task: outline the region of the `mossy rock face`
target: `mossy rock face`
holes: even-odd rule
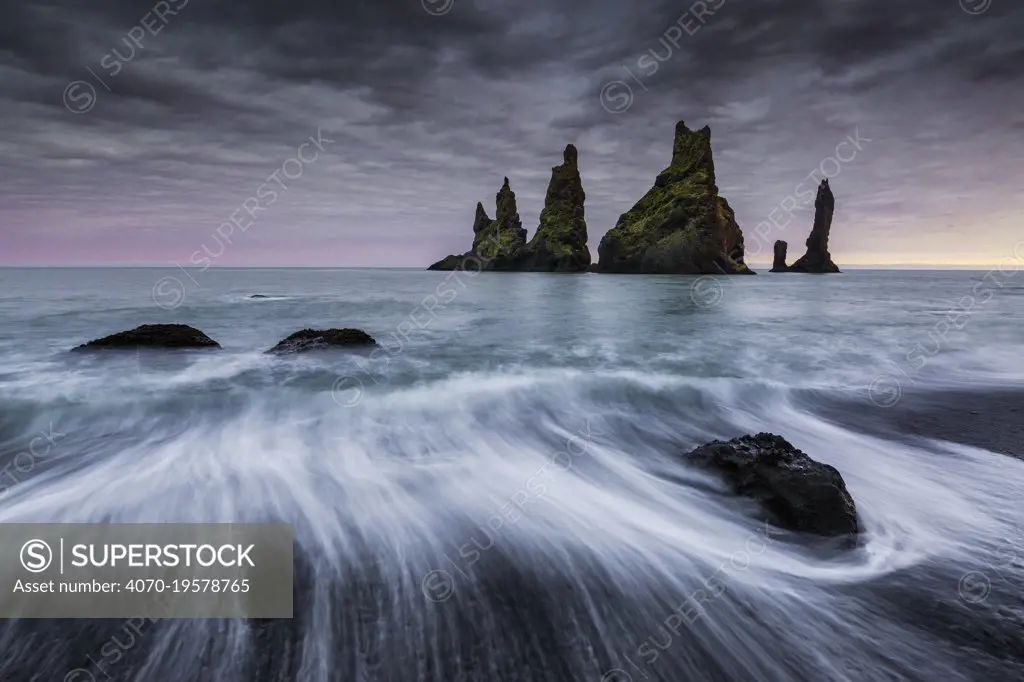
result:
[[[551,272],[586,272],[591,264],[591,257],[587,244],[587,230],[584,211],[585,195],[578,167],[578,151],[571,143],[563,152],[563,164],[553,168],[538,229],[522,254],[516,269]]]
[[[515,198],[507,177],[496,196],[496,217],[492,222],[481,203],[477,205],[473,229],[474,239],[471,250],[461,255],[451,255],[430,266],[430,270],[585,272],[591,267],[591,256],[587,244],[588,237],[584,211],[585,196],[579,171],[577,149],[571,144],[564,149],[562,164],[553,168],[538,229],[527,245],[526,238],[527,232],[522,226]]]
[[[472,252],[489,261],[487,269],[495,269],[497,262],[513,261],[526,243],[527,232],[522,226],[522,222],[518,213],[515,194],[511,189],[507,176],[496,196],[497,213],[494,221],[490,221],[484,226],[483,221],[488,217],[479,203],[474,227],[474,239]]]
[[[518,212],[515,195],[506,176],[503,185],[496,195],[497,217],[492,222],[481,203],[477,204],[473,228],[474,238],[471,250],[461,255],[451,255],[429,266],[428,270],[502,270],[513,269],[520,258],[526,243],[527,232],[523,227]]]
[[[743,236],[730,205],[718,192],[708,126],[698,131],[690,131],[682,121],[676,127],[672,161],[658,176],[652,189],[627,212],[620,217],[615,227],[606,234],[599,246],[598,272],[677,274],[753,274],[743,261]]]

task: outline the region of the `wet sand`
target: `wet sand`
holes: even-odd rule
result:
[[[1024,390],[989,390],[984,392],[961,391],[918,393],[904,393],[893,406],[884,407],[874,404],[865,395],[850,401],[825,400],[817,402],[819,413],[827,419],[851,428],[863,430],[876,435],[911,441],[922,439],[938,439],[972,446],[1024,459]]]

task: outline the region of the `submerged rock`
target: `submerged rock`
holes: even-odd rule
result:
[[[774,256],[773,265],[770,272],[787,272],[789,269],[786,263],[788,245],[786,241],[781,240],[777,240],[774,245]]]
[[[578,153],[576,147],[570,144],[563,151],[563,164],[552,168],[552,176],[548,186],[544,207],[541,213],[539,226],[533,238],[513,265],[512,269],[551,272],[586,272],[591,264],[591,255],[587,245],[587,228],[584,215],[585,194],[578,168]]]
[[[75,351],[113,349],[162,348],[169,349],[203,348],[220,348],[220,344],[209,337],[203,332],[190,326],[179,324],[146,324],[131,330],[121,332],[89,342],[71,349]]]
[[[757,500],[769,515],[769,520],[777,526],[796,531],[826,536],[839,536],[857,534],[859,529],[855,505],[839,472],[831,466],[817,462],[780,436],[761,432],[754,436],[745,436],[728,441],[715,441],[694,449],[685,457],[693,464],[720,473],[735,493]]]
[[[744,263],[744,246],[742,232],[727,201],[718,194],[711,144],[711,132],[709,127],[693,132],[681,120],[676,127],[672,161],[658,176],[652,189],[632,207],[602,239],[599,248],[598,272],[614,273],[715,274],[754,274]]]
[[[835,200],[827,178],[820,183],[817,193],[815,203],[815,217],[811,233],[806,241],[807,252],[791,266],[787,269],[792,272],[819,273],[840,273],[839,269],[831,259],[828,249],[828,243],[835,206]]]
[[[358,329],[344,328],[346,329],[328,329],[324,330],[304,329],[292,334],[267,351],[269,353],[291,353],[342,348],[356,348],[376,346],[376,341],[368,334]]]

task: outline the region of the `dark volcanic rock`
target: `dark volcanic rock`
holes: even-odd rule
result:
[[[786,263],[788,245],[786,241],[781,240],[777,240],[774,245],[774,255],[773,266],[770,272],[787,272],[789,269]]]
[[[491,218],[487,214],[482,204],[478,201],[473,227],[474,236],[473,249],[474,251],[479,244],[481,235],[485,234],[492,222]]]
[[[563,151],[563,164],[552,168],[552,176],[548,186],[544,207],[541,213],[539,228],[512,268],[519,270],[554,272],[586,272],[591,264],[591,255],[587,245],[588,234],[584,216],[585,195],[578,167],[578,153],[576,147],[570,144]]]
[[[497,212],[495,220],[491,221],[482,205],[478,203],[474,223],[474,240],[471,250],[461,255],[451,255],[429,266],[429,270],[584,272],[591,266],[591,258],[587,243],[587,229],[584,217],[585,196],[578,167],[578,152],[571,143],[564,149],[562,165],[554,167],[538,229],[530,243],[526,242],[527,231],[523,227],[507,176],[496,197]]]
[[[779,436],[761,432],[755,436],[745,436],[725,442],[717,441],[698,447],[687,455],[687,459],[694,464],[720,473],[737,494],[749,497],[761,503],[775,525],[796,531],[826,536],[841,536],[859,533],[859,527],[855,505],[839,472],[831,466],[817,462]]]
[[[468,256],[450,255],[429,266],[427,269],[437,271],[450,271],[467,269],[463,267]]]
[[[478,203],[473,227],[474,239],[471,251],[460,255],[451,255],[429,266],[428,270],[506,270],[512,268],[526,243],[526,231],[523,227],[518,213],[515,195],[506,176],[503,186],[496,195],[497,215],[496,220],[490,221],[482,204]]]
[[[360,330],[348,328],[344,329],[328,329],[324,330],[304,329],[292,334],[267,351],[271,353],[292,353],[343,348],[362,348],[376,346],[376,342],[371,336]]]
[[[711,144],[711,132],[709,127],[693,132],[681,120],[676,127],[672,161],[658,176],[652,189],[626,213],[620,217],[615,227],[606,234],[600,243],[598,271],[612,273],[714,274],[754,274],[744,263],[744,246],[742,232],[727,201],[718,194]]]
[[[792,272],[819,273],[836,273],[841,272],[831,259],[828,249],[828,242],[835,206],[835,199],[826,177],[819,186],[815,202],[815,217],[811,233],[806,241],[807,253],[788,268]]]
[[[210,348],[220,348],[219,344],[201,331],[190,326],[178,324],[149,324],[91,341],[74,348],[74,351],[112,349],[162,348],[169,349]]]
[[[509,180],[505,176],[503,185],[496,196],[497,213],[494,221],[474,237],[473,251],[486,261],[485,269],[498,270],[509,269],[515,262],[526,243],[527,230],[523,227],[518,211],[515,194],[510,188]]]

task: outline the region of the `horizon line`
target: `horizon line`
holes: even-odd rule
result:
[[[0,269],[151,269],[160,270],[171,269],[208,271],[213,270],[285,269],[376,270],[428,270],[427,266],[411,265],[264,265],[260,264],[244,265],[216,265],[205,268],[186,268],[177,263],[165,264],[36,264],[8,264],[0,263]],[[842,268],[857,270],[891,270],[902,271],[925,270],[980,270],[1001,267],[1001,263],[897,263],[893,264],[871,263],[846,263]],[[752,268],[772,268],[772,262],[746,264]]]

